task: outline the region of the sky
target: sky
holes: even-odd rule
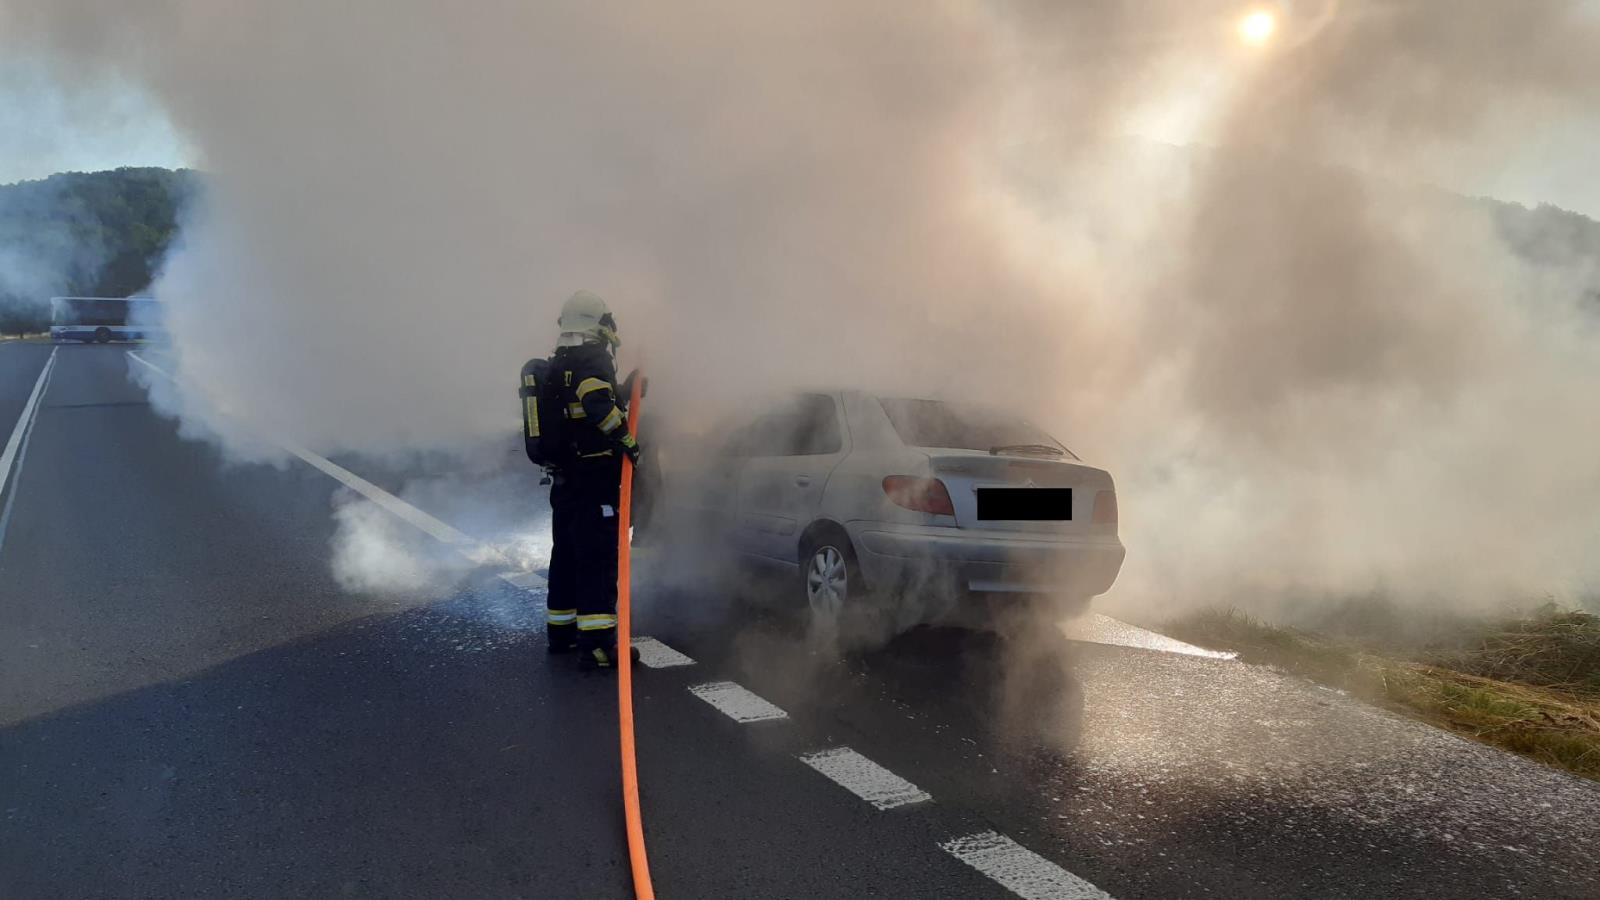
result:
[[[1430,183],[1468,196],[1486,196],[1531,207],[1547,203],[1600,220],[1600,180],[1593,177],[1594,161],[1600,154],[1600,117],[1547,124],[1541,131],[1525,135],[1516,153],[1489,166],[1475,154],[1457,154],[1440,158]],[[1130,135],[1176,146],[1208,143],[1186,109],[1147,110],[1130,121]],[[1355,165],[1382,174],[1382,165]]]
[[[126,166],[186,167],[194,164],[192,151],[170,123],[164,112],[139,87],[124,83],[100,83],[91,87],[65,88],[46,67],[27,60],[0,60],[0,184],[40,179],[62,171],[95,171]]]

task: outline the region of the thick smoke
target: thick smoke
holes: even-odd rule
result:
[[[97,238],[97,226],[83,210],[60,204],[61,182],[49,180],[13,185],[0,200],[0,326],[12,325],[12,320],[30,323],[49,320],[49,297],[63,292],[63,286],[93,279],[108,259],[107,250]]]
[[[179,412],[246,456],[261,449],[207,410],[223,409],[322,452],[459,451],[505,441],[516,420],[506,374],[552,340],[558,302],[580,285],[612,298],[631,358],[648,357],[656,414],[699,423],[737,398],[796,384],[846,384],[1019,407],[1118,478],[1129,563],[1115,597],[1155,605],[1373,589],[1474,600],[1580,590],[1591,577],[1600,506],[1600,356],[1576,300],[1592,287],[1593,263],[1540,264],[1513,252],[1491,208],[1424,185],[1486,178],[1539,131],[1596,108],[1600,53],[1595,17],[1580,2],[1284,2],[1280,39],[1268,47],[1242,47],[1231,30],[1241,8],[1218,2],[675,4],[654,8],[568,3],[484,3],[454,12],[432,3],[146,2],[8,0],[0,17],[7,38],[47,49],[77,78],[130,78],[148,87],[200,155],[212,185],[155,289],[171,303],[178,366],[207,396],[177,395]],[[1127,136],[1176,123],[1200,149],[1167,147]]]

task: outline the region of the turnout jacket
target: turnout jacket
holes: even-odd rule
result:
[[[550,374],[560,391],[563,414],[573,456],[578,460],[618,457],[627,434],[625,400],[621,397],[616,381],[615,361],[602,343],[558,348],[551,359]]]

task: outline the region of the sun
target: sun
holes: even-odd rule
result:
[[[1277,30],[1277,17],[1271,10],[1257,9],[1243,16],[1238,22],[1237,31],[1240,39],[1247,45],[1260,46],[1268,42]]]

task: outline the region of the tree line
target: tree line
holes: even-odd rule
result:
[[[0,334],[46,330],[49,322],[49,296],[128,296],[147,289],[179,228],[183,207],[200,186],[201,176],[193,171],[156,168],[120,168],[112,171],[56,174],[45,179],[0,186]],[[1536,266],[1573,266],[1589,270],[1591,283],[1582,293],[1586,303],[1600,313],[1600,224],[1582,215],[1544,204],[1533,209],[1478,197],[1468,202],[1487,205],[1498,231],[1515,253]]]
[[[120,168],[112,171],[56,174],[45,179],[0,186],[0,334],[46,330],[49,320],[48,299],[52,296],[128,296],[147,289],[178,229],[184,205],[199,183],[194,171],[156,168]]]

